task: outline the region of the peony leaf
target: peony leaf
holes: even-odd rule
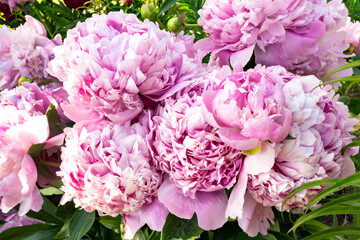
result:
[[[60,124],[60,116],[59,116],[55,107],[53,104],[50,104],[45,114],[48,120],[50,133],[49,138],[51,138],[60,134],[64,132],[63,131],[64,127]]]
[[[340,71],[345,70],[351,68],[360,66],[360,60],[356,61],[355,61],[344,65],[339,67],[332,71],[328,74],[321,80],[323,80],[330,76],[331,75]]]
[[[316,233],[310,236],[304,238],[303,240],[316,240],[329,239],[334,236],[337,235],[350,235],[354,234],[359,235],[360,233],[360,228],[356,227],[347,226],[343,226],[341,227],[337,227],[329,229],[324,230]]]
[[[99,222],[105,226],[105,227],[114,231],[117,233],[120,233],[120,228],[121,220],[122,218],[120,214],[119,216],[115,217],[116,218],[109,216],[104,216],[100,217],[100,218]]]
[[[165,12],[178,1],[176,0],[165,0],[162,4],[160,8],[157,16],[159,17],[159,16]]]
[[[0,240],[47,240],[52,239],[53,236],[59,231],[60,227],[57,225],[37,224],[33,224],[35,225],[29,225],[18,227],[16,227],[10,228],[0,233]]]
[[[170,213],[169,214],[166,219],[166,221],[161,234],[161,240],[170,240],[174,239],[185,240],[195,240],[203,231],[198,225],[196,215],[194,214],[192,218],[188,220],[189,219],[181,219]]]
[[[132,240],[146,240],[145,236],[143,232],[143,230],[142,232],[140,228],[136,233],[134,237],[133,236]]]
[[[269,228],[268,233],[276,237],[277,240],[293,240],[293,238],[288,235],[285,234],[278,231],[275,231],[270,229]]]
[[[73,216],[70,222],[69,227],[69,240],[79,240],[89,231],[93,224],[95,220],[95,211],[89,213],[84,210],[77,210]]]
[[[47,187],[49,188],[41,189],[40,188],[40,193],[46,196],[55,195],[59,195],[63,194],[63,191],[62,191],[57,188],[53,187]]]
[[[26,215],[31,218],[37,219],[48,223],[61,224],[63,224],[63,220],[57,216],[56,215],[56,207],[48,198],[44,197],[43,198],[44,202],[40,211],[39,212],[29,211]]]

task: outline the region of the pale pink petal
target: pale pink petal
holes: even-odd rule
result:
[[[247,185],[248,177],[245,167],[244,165],[241,170],[239,175],[238,180],[230,195],[228,205],[226,211],[226,216],[235,219],[242,216],[243,211],[244,197]]]
[[[268,172],[273,166],[275,162],[275,150],[273,146],[275,144],[271,144],[264,140],[261,144],[261,152],[250,156],[247,156],[244,161],[245,168],[248,174],[251,174],[256,175],[262,172]]]

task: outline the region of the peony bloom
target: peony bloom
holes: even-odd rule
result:
[[[218,130],[219,137],[228,145],[239,150],[249,150],[258,146],[260,142],[268,140],[274,142],[279,142],[285,139],[289,131],[291,120],[291,113],[285,108],[285,97],[283,91],[283,86],[285,82],[292,79],[293,75],[289,73],[282,67],[272,67],[268,68],[257,66],[255,69],[244,72],[237,72],[225,77],[219,86],[217,90],[208,90],[204,92],[202,109],[205,119],[210,125]]]
[[[319,88],[312,90],[320,82],[315,77],[310,76],[295,79],[287,83],[284,88],[286,96],[286,106],[292,113],[293,119],[289,133],[294,139],[284,141],[275,145],[276,156],[274,167],[268,172],[257,175],[258,176],[250,175],[248,185],[249,193],[259,202],[266,206],[274,206],[280,210],[284,199],[292,190],[307,182],[320,179],[346,177],[356,172],[354,166],[349,156],[356,154],[357,150],[353,148],[346,151],[345,155],[341,155],[341,149],[351,142],[352,137],[348,132],[351,127],[356,124],[357,120],[348,118],[348,109],[344,104],[338,101],[338,96],[334,98],[334,92],[328,92]],[[292,208],[297,207],[305,207],[311,198],[312,198],[325,188],[316,187],[298,193],[290,199],[284,206],[284,210],[288,211]]]
[[[46,37],[46,31],[42,23],[30,16],[25,16],[26,23],[23,25],[12,31],[7,27],[3,25],[0,29],[0,90],[9,89],[17,85],[19,77],[37,78],[37,81],[43,80],[49,76],[46,71],[47,65],[53,56],[52,50],[55,45],[59,43],[59,39],[57,38],[52,41]]]
[[[195,79],[196,84],[183,94],[174,98],[165,99],[164,104],[159,106],[156,114],[152,119],[152,136],[148,138],[153,151],[155,165],[162,171],[169,174],[169,177],[182,192],[185,196],[193,198],[197,191],[204,191],[209,192],[231,187],[234,183],[239,172],[243,158],[243,154],[239,151],[228,146],[221,140],[215,128],[208,124],[205,120],[201,112],[201,104],[202,100],[201,95],[205,89],[210,90],[214,89],[217,85],[215,81],[220,81],[211,75],[220,74],[215,71]]]
[[[129,121],[122,126],[105,120],[87,125],[76,124],[73,128],[66,128],[66,145],[62,149],[60,172],[56,173],[62,178],[64,195],[61,203],[63,203],[72,199],[77,207],[80,206],[87,211],[91,212],[95,210],[115,217],[120,214],[125,214],[138,211],[146,204],[150,204],[156,194],[162,180],[162,176],[151,163],[151,156],[144,137],[148,134],[147,122],[145,115],[139,123],[130,124]]]
[[[94,15],[83,23],[79,23],[75,28],[69,31],[63,45],[55,48],[55,59],[51,61],[48,71],[62,81],[65,89],[69,95],[69,104],[63,107],[66,114],[72,121],[95,120],[105,117],[116,123],[123,123],[134,118],[142,111],[144,103],[139,96],[156,101],[162,100],[179,90],[196,69],[189,69],[191,58],[194,54],[192,47],[193,38],[181,35],[176,38],[173,34],[159,29],[157,25],[146,20],[142,23],[134,14],[126,14],[122,12],[112,12],[107,15]]]
[[[346,31],[348,35],[348,42],[354,47],[354,51],[356,54],[360,54],[360,22],[356,21],[355,22],[351,22],[351,20],[349,17],[346,23],[346,25],[340,30]]]
[[[325,0],[266,0],[260,1],[242,0],[238,1],[226,0],[207,0],[203,7],[199,12],[200,16],[199,23],[211,37],[198,41],[197,47],[207,53],[211,51],[213,55],[218,56],[223,64],[227,64],[229,59],[233,66],[240,64],[244,66],[250,58],[255,49],[255,63],[266,65],[279,65],[296,74],[306,75],[313,74],[320,78],[324,77],[329,71],[327,65],[336,63],[336,68],[344,64],[346,55],[341,54],[348,48],[344,32],[338,30],[345,24],[348,12],[344,4],[339,0],[334,0],[329,3]],[[343,76],[350,76],[352,71],[344,71]]]
[[[0,151],[0,195],[2,199],[0,207],[2,212],[6,213],[15,206],[20,203],[19,215],[21,216],[30,210],[36,211],[40,211],[43,202],[36,184],[37,176],[37,172],[35,164],[33,160],[28,153],[28,151],[32,144],[45,143],[49,135],[48,121],[45,115],[31,116],[26,110],[18,110],[15,106],[8,105],[0,107],[0,142],[1,146]]]
[[[33,3],[35,1],[33,0],[0,0],[0,4],[1,3],[5,4],[9,6],[11,12],[15,7],[16,9],[17,5],[27,2],[29,2]]]
[[[358,121],[348,118],[348,109],[344,104],[338,101],[333,92],[318,88],[314,89],[320,82],[315,76],[296,77],[284,85],[283,89],[285,96],[285,107],[292,113],[292,121],[289,135],[295,139],[285,140],[279,143],[274,143],[273,164],[267,171],[255,172],[249,166],[248,156],[244,162],[244,170],[241,171],[238,182],[231,194],[227,211],[229,216],[238,218],[239,225],[251,236],[255,236],[259,231],[264,235],[269,226],[268,220],[272,221],[271,207],[275,207],[280,210],[285,197],[294,189],[308,182],[321,179],[347,177],[355,172],[354,164],[349,156],[357,153],[357,148],[350,148],[342,156],[341,149],[351,142],[352,137],[348,131]],[[305,207],[312,198],[325,188],[323,187],[314,187],[302,191],[289,198],[283,209],[287,211],[295,207]],[[256,154],[250,157],[252,161],[260,161],[265,156]],[[261,215],[256,209],[263,209]],[[248,191],[243,200],[246,187]],[[255,210],[253,205],[259,205]],[[246,186],[244,182],[248,182]]]

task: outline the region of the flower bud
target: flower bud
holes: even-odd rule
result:
[[[141,8],[141,15],[144,19],[155,20],[158,13],[158,10],[151,4],[143,4]]]
[[[167,28],[172,32],[176,33],[180,31],[181,30],[183,26],[178,22],[178,17],[174,17],[170,19],[167,24]]]

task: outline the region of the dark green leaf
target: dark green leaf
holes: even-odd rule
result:
[[[19,227],[14,227],[6,230],[0,233],[0,240],[47,240],[52,239],[53,236],[59,231],[60,227],[56,225],[36,224],[32,225],[28,225]]]
[[[277,231],[271,230],[269,228],[268,233],[273,235],[275,236],[277,240],[294,240],[293,238],[288,235],[285,234]]]
[[[172,6],[178,1],[176,0],[165,0],[162,4],[159,10],[158,15],[159,16],[169,9]]]
[[[120,215],[115,218],[110,216],[104,216],[100,218],[99,222],[105,226],[105,227],[114,231],[117,233],[120,233],[120,229],[121,219],[122,219],[121,215]]]
[[[163,228],[161,236],[161,240],[170,240],[174,239],[193,240],[197,238],[203,231],[200,227],[198,227],[197,219],[195,213],[194,215],[190,220],[184,219],[179,218],[170,213],[167,217],[165,224]]]
[[[46,115],[48,120],[50,132],[49,138],[51,138],[60,134],[64,132],[63,131],[64,127],[60,124],[60,116],[59,116],[55,107],[53,104],[50,104],[47,110],[45,115]]]
[[[95,220],[95,212],[89,213],[84,210],[77,210],[73,216],[70,222],[69,231],[69,240],[80,240],[90,229]]]
[[[31,144],[33,145],[29,148],[28,153],[34,160],[39,158],[41,154],[41,152],[43,149],[45,145],[45,143],[41,143],[37,144]]]
[[[56,207],[50,200],[45,197],[43,197],[44,202],[40,211],[39,212],[29,211],[26,215],[29,217],[40,220],[45,222],[59,224],[63,224],[63,220],[56,216],[55,211],[56,213]]]

